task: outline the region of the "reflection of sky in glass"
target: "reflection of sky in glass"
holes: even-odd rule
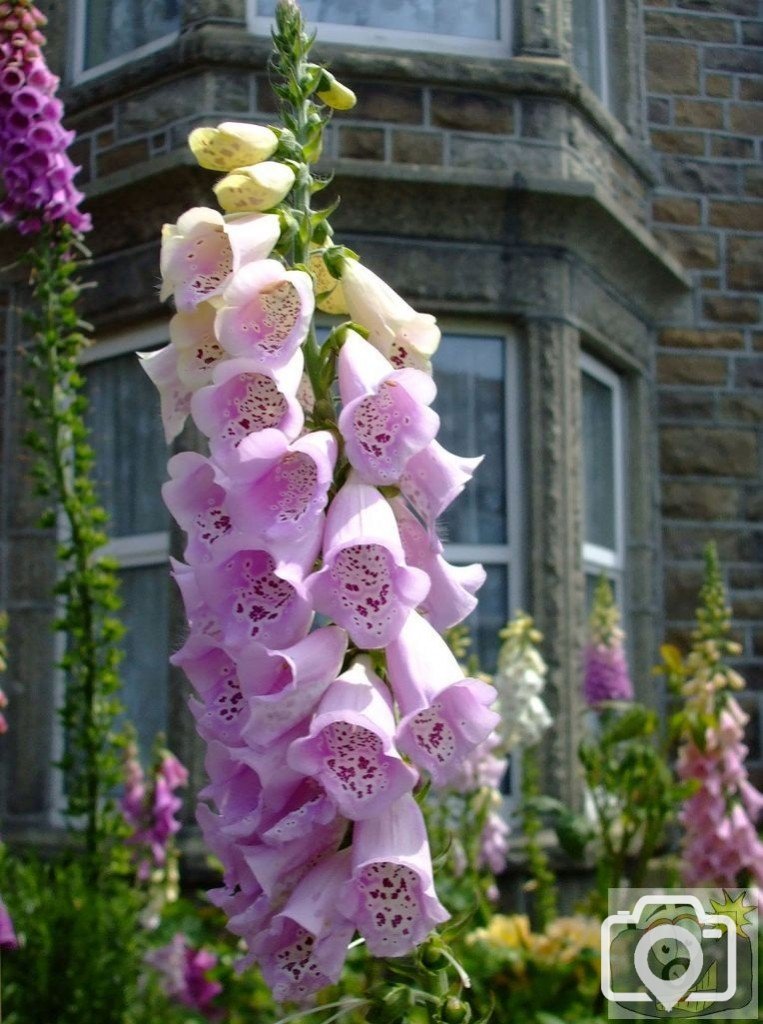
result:
[[[87,369],[88,425],[96,459],[95,473],[99,498],[109,515],[109,533],[114,537],[163,531],[168,528],[168,515],[161,499],[161,486],[165,479],[168,454],[161,423],[158,398],[155,387],[141,368],[134,352],[92,364]]]
[[[353,26],[490,40],[499,40],[499,0],[301,0],[300,6],[307,21]],[[275,0],[258,0],[257,9],[259,15],[273,17],[275,9]]]
[[[588,374],[582,373],[583,454],[584,470],[584,541],[612,550],[616,547],[615,522],[615,483],[613,393],[610,387]]]
[[[471,632],[472,644],[468,651],[478,654],[481,668],[490,673],[495,671],[500,640],[496,634],[506,625],[507,613],[508,569],[506,565],[486,565],[487,578],[485,583],[478,593],[479,603],[476,609],[465,621]]]
[[[503,338],[450,335],[444,337],[434,359],[434,377],[439,391],[434,407],[441,417],[441,428],[437,439],[445,448],[464,456],[485,455],[473,480],[441,519],[443,538],[453,543],[505,544],[507,539],[506,474],[506,424],[504,394],[505,366],[505,343]]]
[[[179,0],[89,0],[86,9],[86,24],[85,67],[90,68],[122,55],[179,30],[180,24],[180,13]]]
[[[141,750],[144,756],[149,754],[156,734],[167,730],[167,663],[169,655],[169,604],[170,584],[168,566],[163,565],[124,569],[119,572],[123,606],[119,615],[127,630],[122,645],[125,655],[120,667],[120,673],[124,684],[121,699],[125,706],[128,719],[136,726]]]

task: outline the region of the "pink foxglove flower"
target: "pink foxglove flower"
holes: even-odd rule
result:
[[[633,699],[633,688],[630,677],[624,647],[624,634],[619,624],[620,618],[609,581],[602,575],[597,585],[589,625],[589,640],[584,653],[584,696],[589,706],[594,707],[604,702],[615,701],[629,701]]]
[[[400,478],[408,460],[432,441],[439,427],[439,417],[428,407],[435,397],[436,390],[430,376],[420,371],[409,368],[397,370],[371,346],[354,332],[349,332],[338,357],[339,388],[344,408],[337,422],[345,440],[348,459],[365,482],[381,485],[395,484]]]
[[[160,297],[164,300],[173,295],[179,311],[191,311],[202,302],[220,296],[237,270],[251,261],[264,259],[269,255],[278,240],[280,232],[278,217],[272,214],[253,213],[223,217],[219,212],[209,208],[199,207],[185,212],[174,225],[165,224],[162,232],[161,271],[163,282]]]
[[[433,315],[418,313],[381,279],[357,260],[347,259],[342,263],[341,284],[351,319],[369,331],[369,341],[397,368],[408,366],[428,370],[430,358],[439,346],[441,334]]]
[[[400,485],[404,496],[428,526],[431,532],[435,533],[435,521],[450,505],[463,490],[484,457],[467,458],[455,455],[442,447],[435,439],[429,445],[409,460],[400,481]]]
[[[223,293],[215,324],[215,330],[221,345],[233,356],[245,357],[264,368],[273,369],[285,366],[297,352],[306,335],[314,310],[314,298],[311,278],[303,271],[287,271],[277,260],[260,260],[248,263],[236,271]]]
[[[19,948],[19,943],[15,931],[12,919],[3,900],[0,897],[0,949],[4,949],[13,950]]]
[[[405,793],[410,791],[417,780],[417,773],[402,760],[394,745],[395,722],[390,699],[382,682],[365,660],[357,662],[329,687],[313,715],[308,736],[294,741],[289,750],[289,764],[294,768],[318,779],[344,816],[352,820],[362,820],[376,816]]]
[[[166,440],[168,445],[181,433],[191,409],[192,389],[179,378],[178,371],[178,354],[174,346],[170,344],[163,348],[138,354],[140,365],[159,392],[161,405],[161,415]]]
[[[47,224],[68,223],[76,232],[85,232],[91,229],[90,217],[79,209],[83,196],[72,183],[78,169],[66,154],[75,134],[64,130],[62,125],[63,105],[54,97],[60,80],[47,69],[41,48],[45,40],[40,30],[46,23],[46,17],[32,4],[6,4],[4,16],[0,20],[0,159],[5,195],[0,206],[0,222],[15,222],[22,234],[37,233]]]
[[[415,948],[437,924],[444,922],[450,916],[435,895],[429,846],[422,814],[414,798],[406,794],[381,815],[356,824],[353,837],[351,881],[346,885],[341,906],[344,914],[356,925],[373,955],[388,957],[404,956]]]
[[[6,695],[0,687],[0,735],[5,734],[8,730],[8,722],[3,712],[8,705],[8,700]],[[2,661],[0,661],[0,665],[2,665]]]
[[[386,649],[390,682],[402,715],[397,734],[398,745],[416,763],[430,773],[435,785],[445,785],[457,774],[465,757],[492,732],[499,719],[490,708],[495,699],[495,690],[481,680],[465,678],[462,670],[447,645],[432,626],[418,614],[411,613],[398,636]]]
[[[351,473],[347,482],[334,499],[328,511],[323,548],[324,567],[306,581],[305,590],[318,611],[330,617],[347,630],[352,640],[359,648],[370,649],[385,647],[399,631],[411,610],[425,598],[430,585],[424,572],[407,566],[393,512],[388,503],[374,487],[364,483]]]
[[[132,830],[127,842],[134,847],[138,878],[142,881],[148,881],[154,868],[162,868],[166,864],[170,842],[181,826],[176,816],[183,803],[175,794],[175,790],[187,784],[188,772],[175,756],[166,751],[161,754],[150,779],[146,779],[138,758],[136,746],[132,744],[128,747],[125,765],[125,791],[121,803],[122,814]]]
[[[215,998],[222,990],[222,986],[209,978],[208,974],[217,964],[216,954],[202,948],[194,948],[183,933],[176,933],[167,945],[151,951],[145,957],[146,962],[159,973],[164,991],[168,997],[183,1006],[193,1009],[206,1016],[213,1010],[212,1003]]]
[[[214,330],[216,310],[211,302],[202,302],[191,311],[176,313],[170,321],[169,329],[170,339],[176,355],[176,371],[178,379],[189,391],[194,391],[211,382],[213,369],[227,355],[218,342]]]

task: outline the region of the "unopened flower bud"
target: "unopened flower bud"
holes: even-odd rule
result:
[[[442,1019],[445,1024],[466,1024],[471,1018],[471,1009],[465,1002],[455,997],[449,997],[446,1001],[442,1010]]]
[[[295,178],[294,171],[287,165],[273,161],[266,161],[253,165],[239,168],[222,179],[214,188],[215,195],[224,211],[230,213],[253,212],[269,210],[282,201],[292,188]]]
[[[356,105],[357,99],[353,91],[341,83],[329,72],[324,69],[316,91],[318,98],[330,108],[338,110],[350,110]]]

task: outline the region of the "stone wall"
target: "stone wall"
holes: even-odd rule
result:
[[[663,182],[652,200],[654,234],[678,256],[694,282],[691,313],[665,323],[659,333],[657,361],[661,450],[664,563],[668,629],[683,638],[692,617],[700,575],[700,550],[707,538],[715,539],[726,568],[739,636],[744,645],[743,669],[751,686],[763,691],[763,553],[761,471],[763,404],[763,312],[760,294],[763,284],[763,6],[759,0],[647,0],[644,5],[649,122],[652,148],[659,161]]]

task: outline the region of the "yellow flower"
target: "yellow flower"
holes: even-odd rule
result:
[[[223,122],[217,128],[207,127],[196,128],[190,133],[188,141],[191,150],[201,166],[207,169],[222,171],[229,171],[248,165],[256,164],[268,159],[275,151],[278,145],[278,136],[269,128],[247,123]]]
[[[217,199],[224,211],[228,213],[259,212],[271,209],[284,199],[293,186],[295,178],[294,171],[287,165],[273,161],[266,161],[261,163],[238,168],[221,180],[214,188]]]
[[[512,949],[528,949],[532,939],[528,917],[524,915],[494,915],[486,928],[479,929],[471,934],[468,939],[469,942],[483,941],[494,945]]]

